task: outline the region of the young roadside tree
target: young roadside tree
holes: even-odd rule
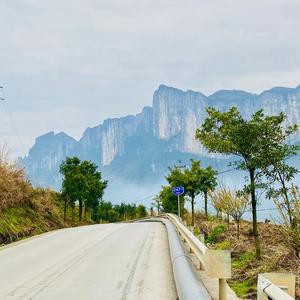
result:
[[[281,224],[282,222],[283,228],[282,226],[283,234],[286,236],[289,243],[294,250],[297,257],[300,258],[300,198],[298,189],[296,186],[292,186],[289,192],[287,193],[289,201],[289,206],[286,206],[286,198],[282,203],[280,200],[280,196],[284,198],[286,196],[280,195],[276,198],[274,198],[274,202],[278,208]]]
[[[156,195],[153,199],[152,205],[157,209],[157,215],[159,215],[161,210],[162,203],[160,202],[162,202],[160,197],[158,196],[160,195]]]
[[[219,191],[210,191],[208,194],[210,200],[212,205],[216,211],[216,217],[219,218],[221,213],[223,212],[222,209],[223,209],[220,197],[219,196]]]
[[[283,113],[275,116],[265,116],[262,110],[253,114],[249,120],[243,118],[237,108],[233,106],[228,112],[222,112],[210,107],[211,108],[207,108],[208,117],[196,132],[196,137],[211,153],[220,153],[226,155],[233,155],[239,158],[231,164],[237,168],[248,171],[249,177],[249,183],[245,188],[245,192],[249,193],[251,197],[253,232],[257,259],[261,259],[261,254],[257,224],[257,199],[256,192],[261,183],[262,173],[262,169],[266,169],[275,162],[269,159],[275,149],[280,145],[284,145],[289,136],[296,130],[295,126],[291,126],[288,130],[284,130],[284,122],[286,118]]]
[[[147,211],[145,206],[140,204],[140,205],[137,206],[136,211],[136,218],[143,218],[147,216]]]
[[[85,192],[88,188],[86,178],[81,174],[80,170],[80,166],[81,162],[79,158],[75,157],[70,158],[68,156],[66,160],[61,163],[60,168],[60,173],[64,176],[62,184],[62,192],[68,199],[72,208],[75,206],[75,202],[79,200],[79,222],[82,218],[82,213],[83,201],[85,197]]]
[[[170,168],[170,173],[166,178],[169,183],[172,187],[177,186],[183,186],[185,189],[185,195],[189,196],[191,200],[192,216],[192,226],[194,226],[195,216],[194,210],[195,204],[195,199],[198,194],[203,193],[205,198],[205,213],[207,217],[207,196],[209,191],[214,189],[217,184],[216,177],[217,173],[214,169],[210,167],[206,168],[202,168],[200,161],[195,160],[191,159],[191,168],[184,168],[182,171],[179,167]]]
[[[203,169],[202,179],[200,181],[201,185],[201,189],[204,194],[205,204],[205,216],[208,217],[208,192],[212,191],[216,188],[217,184],[217,171],[213,169],[213,168],[209,166],[209,167]]]
[[[66,196],[70,202],[72,208],[78,199],[79,205],[79,221],[82,221],[83,207],[84,202],[86,207],[95,209],[99,206],[99,201],[102,197],[105,189],[107,185],[107,181],[101,179],[101,173],[97,171],[97,166],[93,163],[89,161],[83,161],[81,162],[79,158],[75,157],[70,158],[68,157],[60,166],[60,173],[64,176],[62,184],[62,191]]]
[[[107,186],[107,181],[102,179],[101,173],[98,171],[98,167],[96,164],[89,161],[82,161],[80,167],[82,173],[86,179],[88,187],[85,194],[84,205],[84,216],[86,221],[86,214],[88,210],[91,212],[91,218],[95,221],[97,217],[97,210],[99,205],[99,201],[103,198],[104,191]]]
[[[299,171],[294,167],[287,164],[287,159],[297,154],[300,148],[300,146],[292,145],[280,145],[275,149],[273,149],[273,153],[269,155],[272,165],[263,169],[263,173],[267,178],[269,183],[269,187],[267,192],[267,196],[271,199],[276,199],[283,198],[283,203],[282,203],[285,207],[289,217],[289,222],[292,227],[293,221],[293,202],[294,200],[292,196],[293,184],[292,182],[295,176]]]
[[[243,214],[244,214],[249,203],[249,195],[245,194],[240,195],[237,193],[224,188],[218,192],[221,210],[234,219],[237,225],[237,236],[239,240],[240,234],[240,224]]]
[[[177,197],[174,196],[172,192],[172,187],[170,186],[162,186],[162,188],[159,194],[159,196],[161,200],[162,208],[165,213],[169,213],[178,214],[178,205],[177,201],[178,201]],[[180,197],[180,212],[182,216],[182,212],[183,214],[184,201],[183,197]]]

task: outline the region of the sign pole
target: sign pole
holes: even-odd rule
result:
[[[184,193],[184,187],[180,186],[176,187],[173,187],[172,190],[174,196],[177,196],[177,200],[178,212],[177,214],[179,219],[180,219],[180,195],[183,195]]]
[[[178,194],[178,217],[180,220],[180,197]]]

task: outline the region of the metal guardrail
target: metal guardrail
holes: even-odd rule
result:
[[[176,215],[170,214],[166,214],[166,217],[176,226],[177,230],[190,249],[196,256],[200,263],[200,269],[205,271],[210,277],[219,278],[219,300],[227,300],[226,285],[226,279],[231,278],[231,250],[217,250],[209,249],[188,229],[183,225]]]
[[[212,300],[212,299],[207,290],[203,284],[196,275],[190,258],[186,252],[183,243],[178,234],[176,227],[173,222],[166,218],[161,216],[157,216],[159,217],[145,218],[136,221],[139,222],[159,222],[164,224],[167,230],[170,252],[172,264],[173,273],[178,297],[178,299],[183,300],[193,300],[197,299],[206,300]]]
[[[202,282],[198,279],[193,267],[191,261],[184,248],[183,244],[178,235],[175,227],[173,223],[169,220],[165,220],[161,219],[161,222],[163,222],[167,230],[171,256],[173,272],[177,291],[178,299],[183,300],[193,300],[197,299],[206,300],[210,300],[212,299]]]
[[[164,217],[170,220],[173,224],[182,238],[187,244],[190,249],[190,251],[194,253],[200,262],[200,269],[204,270],[211,277],[219,278],[219,300],[226,300],[226,279],[231,277],[231,251],[227,250],[215,250],[207,248],[179,219],[178,216],[171,214],[166,214],[158,217]],[[295,286],[296,276],[291,273],[263,273],[258,275],[257,290],[257,300],[295,300]],[[161,220],[166,226],[168,231],[171,253],[176,260],[176,264],[173,263],[176,285],[179,285],[179,291],[183,291],[184,296],[179,299],[195,299],[188,296],[192,295],[191,290],[187,289],[185,284],[182,288],[181,284],[190,276],[190,282],[196,282],[192,275],[187,276],[187,269],[189,264],[187,260],[187,256],[183,254],[179,254],[181,250],[178,242],[176,239],[177,234],[171,228],[168,223],[165,222],[158,218],[157,221]],[[195,291],[197,291],[197,287],[194,285]],[[151,220],[143,220],[147,222]],[[203,299],[207,299],[202,296]],[[176,281],[176,276],[178,277]]]
[[[269,299],[274,300],[295,300],[295,275],[291,273],[264,273],[258,275],[257,292],[257,300],[267,300]]]

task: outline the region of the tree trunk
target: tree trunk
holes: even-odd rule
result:
[[[208,192],[206,191],[204,192],[205,204],[205,213],[206,219],[208,216],[208,207],[207,209],[208,203]]]
[[[65,195],[64,200],[64,222],[66,222],[66,218],[67,206],[67,198]]]
[[[192,224],[190,225],[194,226],[195,221],[194,210],[194,205],[195,197],[193,194],[191,197],[192,214]]]
[[[239,241],[240,235],[240,220],[237,220],[237,235]]]
[[[83,201],[81,200],[79,200],[79,222],[83,221],[82,220],[82,215],[83,205]]]
[[[253,169],[251,169],[249,170],[250,176],[250,189],[251,195],[252,215],[252,219],[253,231],[255,246],[256,255],[256,259],[261,259],[261,254],[259,238],[257,224],[257,204],[255,190],[255,174]]]
[[[84,221],[86,221],[87,209],[86,205],[84,205]]]

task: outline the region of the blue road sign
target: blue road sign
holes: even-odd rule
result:
[[[175,196],[179,196],[183,194],[184,194],[184,187],[180,186],[178,187],[173,187],[172,191]]]

